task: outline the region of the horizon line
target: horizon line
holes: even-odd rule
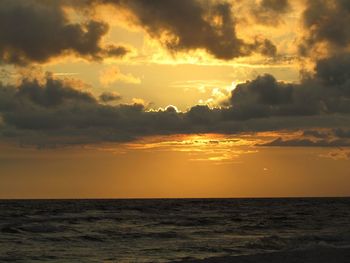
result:
[[[346,199],[350,198],[350,196],[294,196],[286,197],[280,196],[282,197],[148,197],[141,197],[135,198],[137,197],[114,198],[0,198],[0,202],[3,201],[76,201],[93,200],[98,201],[98,200],[102,201],[113,200],[219,200],[242,199],[262,199],[260,200],[267,199]]]

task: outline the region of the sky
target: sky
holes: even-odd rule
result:
[[[350,196],[350,27],[350,2],[345,0],[98,0],[1,0],[0,5],[0,198],[168,198]]]

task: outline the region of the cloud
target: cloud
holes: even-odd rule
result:
[[[312,137],[314,138],[325,139],[330,137],[330,134],[327,132],[320,131],[314,130],[307,130],[303,132],[303,136],[306,137]]]
[[[45,63],[56,57],[68,54],[73,54],[91,60],[101,60],[107,56],[121,57],[130,51],[126,48],[121,46],[111,45],[104,47],[101,43],[102,37],[108,32],[108,25],[104,22],[86,18],[76,22],[70,21],[64,9],[63,1],[9,0],[2,0],[0,3],[0,63],[17,64],[24,65],[32,63]]]
[[[120,95],[115,93],[102,93],[98,100],[91,94],[85,91],[84,86],[79,82],[60,79],[51,74],[44,74],[40,81],[36,76],[24,77],[18,85],[0,85],[0,113],[2,117],[1,138],[9,140],[20,139],[22,143],[28,143],[44,145],[48,144],[83,143],[106,141],[125,141],[141,136],[156,135],[210,133],[233,134],[251,132],[304,129],[309,130],[303,135],[311,137],[301,141],[276,141],[269,146],[278,145],[291,146],[295,145],[314,146],[337,146],[344,145],[344,141],[340,135],[345,136],[350,124],[350,116],[347,112],[326,106],[330,103],[339,104],[339,96],[347,99],[348,94],[338,87],[325,86],[325,82],[317,78],[308,80],[300,84],[290,84],[278,81],[270,75],[259,76],[254,80],[238,85],[232,92],[229,102],[224,108],[211,108],[207,105],[194,105],[186,112],[179,112],[173,107],[169,107],[164,110],[148,111],[143,100],[134,99],[132,104],[123,104],[111,105],[107,102],[120,100]],[[333,141],[325,140],[314,140],[325,136],[320,132],[311,132],[321,128],[333,129]],[[337,130],[340,126],[344,131]]]
[[[282,82],[278,82],[272,75],[266,74],[255,79],[238,85],[232,92],[230,101],[232,106],[227,112],[229,118],[239,119],[244,120],[254,118],[258,118],[276,116],[297,116],[316,115],[320,113],[322,107],[321,102],[314,97],[314,92],[312,89],[301,84],[290,84]]]
[[[114,44],[108,44],[110,45],[106,45],[100,52],[101,56],[104,57],[108,58],[112,57],[116,57],[117,58],[122,57],[129,53],[130,51],[131,50],[124,46],[118,46]]]
[[[17,140],[25,143],[44,144],[84,143],[106,141],[125,141],[141,136],[168,134],[222,133],[227,134],[266,131],[306,129],[302,137],[295,139],[276,139],[265,146],[311,146],[334,147],[348,145],[350,120],[350,54],[348,50],[350,42],[350,5],[345,0],[308,0],[302,17],[305,31],[302,46],[305,55],[322,45],[326,45],[326,55],[315,60],[314,72],[304,76],[299,83],[289,83],[278,80],[269,73],[238,85],[231,91],[217,88],[212,91],[211,98],[203,105],[194,105],[184,112],[177,111],[175,105],[156,111],[148,110],[145,102],[136,94],[131,104],[120,104],[121,94],[106,91],[96,98],[86,90],[81,82],[57,78],[51,74],[44,75],[42,80],[38,76],[24,77],[16,84],[0,84],[0,138]],[[218,59],[228,60],[257,53],[273,57],[277,52],[275,45],[263,36],[253,36],[248,40],[236,31],[238,25],[243,26],[245,21],[237,21],[245,15],[236,15],[234,7],[236,1],[162,0],[145,1],[141,0],[81,0],[77,1],[55,0],[2,0],[0,4],[0,63],[26,66],[37,63],[45,63],[62,56],[72,55],[97,62],[110,57],[121,57],[130,52],[129,48],[113,44],[105,44],[103,40],[109,29],[108,21],[97,19],[96,5],[109,4],[131,15],[129,22],[142,28],[148,35],[157,40],[172,53],[203,50]],[[291,7],[288,0],[258,0],[256,7],[252,12],[259,23],[268,24],[280,23]],[[106,86],[119,82],[138,85],[142,80],[129,73],[122,72],[117,66],[110,66],[100,72],[100,82]],[[9,74],[2,70],[0,75],[5,77]]]
[[[255,80],[247,82],[243,84],[239,84],[232,92],[232,96],[231,101],[233,105],[238,104],[251,104],[249,103],[268,105],[276,105],[287,104],[292,102],[293,89],[293,85],[289,84],[279,83],[276,80],[272,75],[267,74],[262,76],[258,76]]]
[[[129,73],[127,74],[123,74],[117,66],[111,66],[100,71],[100,75],[99,79],[101,84],[105,86],[108,86],[114,83],[119,82],[130,84],[140,84],[142,80],[138,78]]]
[[[108,57],[122,57],[131,52],[130,48],[114,44],[103,44],[103,38],[109,30],[109,21],[100,19],[95,13],[99,5],[111,5],[125,13],[132,14],[129,22],[142,28],[153,38],[157,40],[172,53],[204,50],[216,58],[223,60],[228,60],[257,53],[267,56],[274,57],[277,52],[276,46],[268,39],[260,35],[253,36],[249,39],[244,39],[238,36],[236,28],[238,22],[233,10],[234,2],[222,1],[174,0],[163,1],[159,0],[150,1],[136,0],[131,1],[123,0],[80,0],[76,1],[56,0],[41,1],[31,0],[26,1],[16,0],[3,0],[0,4],[0,62],[9,64],[24,65],[32,63],[45,63],[55,58],[72,54],[89,60],[100,61]],[[275,13],[284,12],[284,7],[276,1],[265,0],[260,5],[260,15],[268,10]]]
[[[295,139],[285,140],[281,138],[278,138],[270,142],[262,144],[257,145],[260,146],[268,146],[289,147],[341,147],[350,146],[350,141],[341,139],[329,140],[320,140],[300,139]]]
[[[347,94],[345,95],[350,95],[350,73],[348,69],[350,66],[350,53],[342,53],[330,57],[318,60],[316,66],[316,76],[326,85],[330,87],[341,89]]]
[[[266,74],[258,77],[254,80],[239,84],[232,92],[230,100],[232,106],[227,114],[232,118],[245,119],[266,117],[273,116],[300,116],[341,113],[350,114],[350,75],[347,69],[350,67],[350,53],[343,53],[316,61],[315,69],[315,73],[303,78],[300,83],[288,83],[277,81],[272,75]]]
[[[19,89],[16,94],[17,99],[22,100],[28,100],[34,104],[39,105],[45,107],[55,107],[69,102],[70,101],[86,103],[94,103],[95,101],[94,97],[88,93],[81,91],[73,89],[69,86],[65,86],[64,82],[59,81],[52,78],[49,75],[46,79],[46,82],[42,88],[37,80],[30,81],[25,79],[22,82]]]
[[[232,8],[231,3],[224,1],[172,0],[163,1],[161,0],[147,1],[137,0],[131,1],[121,0],[117,1],[111,0],[96,0],[95,2],[102,4],[112,4],[118,8],[123,8],[134,14],[134,22],[143,28],[152,37],[159,40],[166,48],[172,52],[183,52],[200,49],[204,50],[218,59],[227,60],[243,56],[247,56],[254,52],[260,53],[267,56],[274,56],[276,52],[276,48],[270,40],[258,37],[252,41],[246,41],[238,37],[236,31],[236,20],[232,12]]]
[[[307,55],[315,48],[316,48],[321,44],[325,44],[329,46],[328,52],[332,53],[342,51],[350,45],[350,30],[348,26],[350,22],[350,5],[349,1],[343,0],[330,0],[326,1],[320,0],[309,0],[305,2],[307,5],[302,17],[304,26],[306,33],[304,40],[300,47],[301,54]]]
[[[338,149],[333,151],[332,151],[327,154],[320,155],[320,157],[333,159],[334,160],[350,160],[350,151],[348,150],[342,149]]]
[[[288,0],[262,0],[256,5],[252,8],[252,13],[256,21],[259,23],[267,25],[275,26],[283,21],[283,15],[285,15],[291,8]]]
[[[106,103],[116,101],[118,101],[122,99],[122,97],[119,93],[113,92],[106,92],[102,93],[99,97],[100,101]]]
[[[350,129],[346,129],[338,128],[333,130],[334,134],[334,135],[340,138],[349,138],[350,140]]]
[[[260,2],[260,6],[263,8],[275,11],[276,12],[281,12],[283,13],[288,11],[290,7],[289,1],[287,0],[263,0]]]

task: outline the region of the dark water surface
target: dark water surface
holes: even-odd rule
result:
[[[283,251],[293,251],[303,249],[325,249],[350,247],[350,198],[324,199],[179,199],[157,200],[34,200],[0,201],[0,262],[12,261],[23,262],[164,262],[190,258],[197,259],[223,256],[250,255],[264,252]]]

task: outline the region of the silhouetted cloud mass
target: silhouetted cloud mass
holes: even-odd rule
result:
[[[249,55],[254,52],[260,53],[267,56],[274,56],[276,53],[276,47],[271,41],[260,37],[250,42],[239,38],[236,33],[236,21],[232,11],[231,3],[224,1],[173,0],[156,0],[152,1],[136,0],[131,1],[125,0],[96,0],[97,3],[108,3],[113,4],[118,7],[125,8],[133,13],[137,24],[144,28],[148,33],[152,37],[160,40],[165,47],[172,52],[185,51],[203,49],[218,59],[229,60],[237,57]]]
[[[106,4],[111,4],[120,9],[126,9],[134,15],[134,23],[139,25],[152,37],[159,40],[169,51],[174,52],[202,49],[219,59],[228,60],[238,57],[247,56],[255,52],[268,56],[274,56],[277,51],[276,46],[269,40],[261,36],[249,41],[238,37],[236,31],[236,20],[232,11],[231,3],[223,1],[173,0],[164,1],[160,0],[149,1],[139,0],[128,1],[122,0],[80,0],[76,1],[54,0],[42,1],[30,0],[26,1],[16,0],[3,0],[0,4],[0,62],[4,63],[25,65],[32,63],[45,63],[56,57],[69,54],[73,54],[91,60],[101,60],[106,57],[121,57],[130,52],[128,48],[114,44],[102,45],[101,41],[103,37],[109,30],[108,21],[101,21],[87,14],[97,5]],[[84,19],[72,20],[67,14],[65,7],[73,8],[77,13],[81,12],[85,15]],[[277,3],[269,3],[272,1],[264,1],[263,6],[269,6],[273,9],[280,8]]]
[[[128,53],[128,49],[122,46],[110,45],[106,47],[101,46],[101,38],[108,32],[108,26],[105,22],[89,19],[79,22],[73,22],[69,20],[65,12],[61,1],[11,0],[2,0],[0,3],[0,62],[5,63],[25,65],[33,62],[40,63],[46,62],[55,57],[71,53],[91,60],[100,60],[107,56],[110,57],[120,57]]]
[[[260,146],[266,146],[287,147],[339,147],[350,146],[350,141],[341,139],[329,140],[318,140],[314,141],[309,139],[297,139],[283,140],[282,138],[278,138],[271,142],[263,144],[257,145]]]
[[[308,0],[306,3],[306,8],[303,14],[303,21],[306,32],[307,32],[303,43],[300,48],[302,54],[307,55],[311,49],[321,43],[325,43],[331,46],[331,53],[342,51],[349,46],[350,40],[350,30],[349,26],[350,20],[350,2],[346,0],[330,0],[326,1],[320,0]]]
[[[320,131],[314,130],[307,130],[303,132],[303,136],[317,138],[321,139],[325,139],[330,137],[330,134],[327,132]]]
[[[300,48],[304,55],[321,43],[326,44],[325,53],[320,59],[315,58],[315,72],[304,76],[298,84],[279,81],[269,73],[237,85],[222,108],[211,108],[206,105],[194,105],[185,112],[179,112],[173,107],[158,111],[150,110],[141,104],[120,104],[121,95],[109,92],[102,93],[98,98],[71,83],[47,74],[44,80],[22,77],[17,84],[0,84],[0,135],[6,139],[19,139],[24,143],[47,144],[84,143],[106,141],[125,141],[140,136],[185,133],[218,133],[233,134],[243,132],[250,132],[305,129],[303,138],[290,140],[279,139],[265,145],[276,146],[333,146],[348,145],[350,118],[350,54],[348,49],[350,42],[350,4],[344,0],[309,0],[302,18],[306,32]],[[232,6],[236,3],[227,1],[163,0],[81,0],[77,1],[55,0],[2,0],[0,4],[0,64],[27,65],[47,62],[54,58],[70,54],[90,60],[99,61],[107,57],[121,57],[129,52],[128,48],[114,44],[104,44],[102,40],[109,30],[107,22],[98,20],[88,12],[96,5],[110,4],[118,8],[127,10],[134,18],[130,22],[144,29],[147,34],[161,42],[170,52],[185,52],[201,49],[218,59],[227,60],[256,53],[272,56],[276,54],[276,46],[269,40],[259,36],[250,41],[238,36],[236,30],[237,22]],[[277,22],[291,9],[289,1],[262,0],[256,8],[257,18],[263,23]],[[83,19],[69,19],[65,7],[71,7],[77,12],[88,13]],[[316,132],[320,128],[328,129],[332,132]]]
[[[108,102],[117,101],[122,99],[121,95],[117,93],[113,92],[106,92],[102,93],[99,97],[100,101],[107,103]]]
[[[340,138],[349,138],[350,140],[350,129],[346,129],[338,128],[339,129],[335,129],[334,132],[335,135]]]
[[[340,102],[350,99],[347,90],[338,87],[324,86],[326,82],[316,77],[299,84],[290,84],[279,82],[270,75],[259,76],[254,80],[238,85],[232,93],[229,107],[212,109],[205,105],[197,105],[182,113],[170,108],[165,110],[149,111],[141,104],[126,104],[108,105],[107,102],[120,100],[120,95],[113,93],[102,93],[98,100],[91,94],[75,87],[73,82],[66,82],[47,74],[44,80],[30,79],[23,78],[19,85],[0,85],[0,114],[2,121],[2,126],[0,130],[2,137],[7,139],[20,138],[22,142],[63,144],[68,143],[83,143],[105,141],[121,141],[130,140],[139,136],[187,133],[217,133],[234,134],[242,132],[251,132],[309,128],[339,128],[338,123],[342,122],[344,130],[335,130],[334,135],[340,139],[331,143],[332,146],[344,145],[342,138],[347,136],[350,120],[348,108],[341,107]],[[323,134],[308,131],[303,135],[317,138],[324,138]],[[294,142],[277,141],[271,144],[293,146]],[[314,145],[313,141],[295,142],[296,145]]]

